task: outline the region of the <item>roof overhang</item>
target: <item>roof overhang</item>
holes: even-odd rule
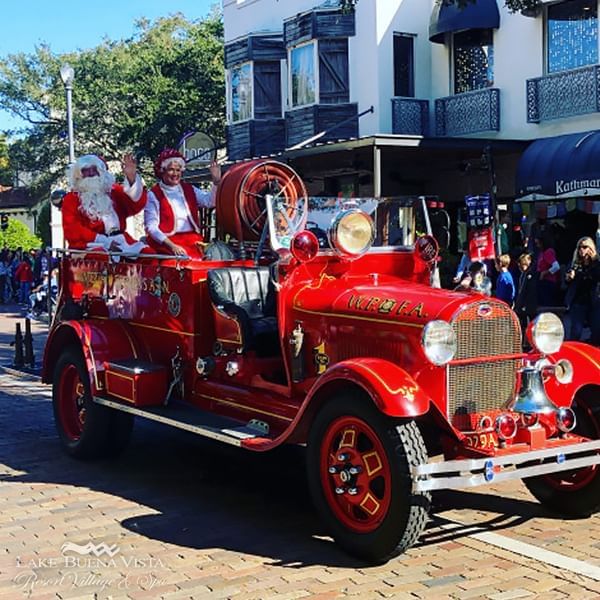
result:
[[[454,0],[451,4],[444,4],[443,0],[436,0],[430,19],[429,32],[430,41],[436,43],[445,43],[445,34],[474,29],[495,29],[499,27],[500,17],[497,0],[467,0],[467,4],[463,7],[458,6],[458,0]]]

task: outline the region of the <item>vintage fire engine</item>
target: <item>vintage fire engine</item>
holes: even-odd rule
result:
[[[204,261],[155,256],[137,258],[66,253],[61,260],[59,309],[51,329],[44,356],[43,380],[53,384],[53,407],[63,448],[75,458],[90,458],[119,453],[128,441],[135,415],[260,453],[286,443],[306,445],[307,481],[316,508],[336,541],[348,551],[368,561],[381,562],[414,545],[425,526],[432,492],[520,479],[546,507],[565,515],[585,517],[600,506],[600,350],[582,343],[564,342],[562,322],[552,313],[540,314],[528,328],[531,351],[524,353],[518,319],[505,303],[473,292],[448,291],[431,286],[438,251],[424,200],[403,198],[342,200],[307,197],[303,182],[289,166],[270,160],[237,164],[227,171],[219,187],[217,201],[217,240],[207,246]]]

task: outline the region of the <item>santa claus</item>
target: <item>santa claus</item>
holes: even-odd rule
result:
[[[154,164],[154,171],[159,181],[148,193],[148,200],[144,213],[144,220],[149,244],[153,246],[157,252],[197,258],[202,257],[202,239],[198,215],[198,208],[212,208],[215,204],[215,186],[221,180],[221,168],[215,161],[209,167],[213,186],[211,190],[203,190],[181,180],[185,167],[185,159],[177,150],[167,148],[160,153]]]
[[[148,246],[137,241],[125,231],[127,217],[134,215],[143,209],[147,200],[145,187],[137,171],[137,164],[134,157],[129,154],[124,156],[122,163],[125,180],[123,185],[117,185],[104,160],[96,155],[84,155],[70,166],[68,176],[72,191],[65,195],[62,205],[62,216],[64,236],[70,248],[134,253],[138,253]]]

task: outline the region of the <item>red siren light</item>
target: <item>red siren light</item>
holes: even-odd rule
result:
[[[293,257],[300,262],[310,262],[317,256],[319,249],[319,242],[315,234],[308,230],[304,230],[294,235],[291,241],[290,248]]]

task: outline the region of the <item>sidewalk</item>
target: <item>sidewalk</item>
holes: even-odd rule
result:
[[[27,310],[19,305],[14,303],[10,304],[0,304],[0,367],[10,368],[14,368],[15,348],[11,343],[14,343],[16,331],[16,324],[20,322],[22,335],[25,336],[26,322],[25,315],[27,314]],[[38,375],[40,374],[44,348],[48,331],[48,324],[40,320],[30,320],[33,340],[33,349],[35,362],[33,370],[29,366],[18,369],[27,373]]]

